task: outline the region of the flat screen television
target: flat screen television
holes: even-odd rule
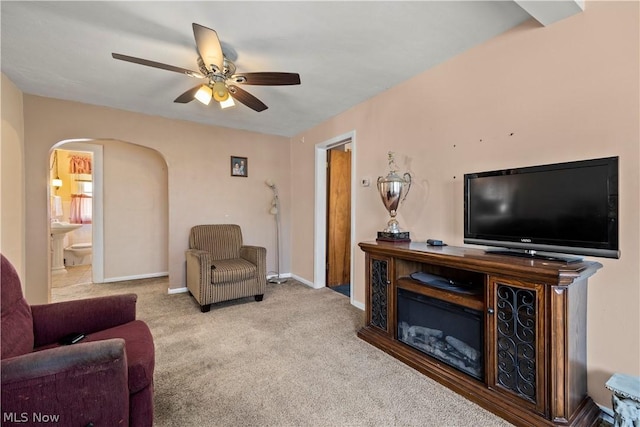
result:
[[[567,254],[613,258],[619,258],[618,229],[618,157],[605,158],[464,174],[464,243],[496,247],[505,249],[490,251],[515,255],[574,261],[581,257],[563,256]]]

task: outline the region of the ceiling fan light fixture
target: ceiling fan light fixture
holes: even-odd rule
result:
[[[220,104],[221,109],[225,109],[230,107],[234,107],[235,105],[235,103],[232,97],[227,94],[227,98],[225,101],[221,101]]]
[[[226,101],[229,97],[229,93],[226,86],[223,82],[219,81],[214,83],[213,88],[213,97],[216,101],[221,102]]]
[[[221,104],[221,108],[227,108],[235,105],[235,100],[257,112],[261,112],[267,109],[267,105],[247,91],[237,86],[242,84],[264,86],[298,85],[301,83],[299,74],[282,72],[256,72],[236,74],[236,66],[233,61],[225,57],[219,38],[215,30],[193,23],[192,25],[197,51],[197,61],[199,72],[184,68],[149,60],[116,53],[111,53],[114,59],[141,65],[174,72],[194,78],[205,79],[204,83],[192,87],[174,99],[174,103],[186,104],[196,99],[204,105],[210,105],[212,98]]]
[[[205,105],[209,105],[210,102],[212,97],[212,90],[209,86],[205,85],[202,85],[195,95],[195,99],[196,99]]]

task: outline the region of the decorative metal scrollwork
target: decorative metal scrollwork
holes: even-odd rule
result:
[[[497,292],[497,380],[498,384],[526,399],[535,403],[536,395],[536,304],[535,291],[502,285],[498,285]]]
[[[388,284],[388,265],[387,261],[374,259],[372,262],[372,271],[371,286],[372,292],[371,299],[371,324],[386,331],[387,329],[387,314],[388,292],[387,288]]]

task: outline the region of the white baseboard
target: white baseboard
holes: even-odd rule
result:
[[[305,279],[299,276],[295,275],[290,275],[290,277],[291,277],[297,281],[298,281],[312,288],[317,289],[319,288],[312,282]]]
[[[292,277],[291,273],[281,273],[279,276],[282,278],[292,278]],[[267,281],[269,279],[278,277],[278,274],[269,274],[265,277],[267,277]]]
[[[126,276],[117,277],[109,278],[104,278],[103,283],[117,282],[135,280],[151,278],[166,277],[170,274],[167,272],[160,272],[158,273],[154,273],[138,275]]]
[[[291,275],[292,278],[314,289],[320,289],[324,287],[326,286],[318,286],[314,283],[296,275]],[[358,301],[355,301],[351,295],[350,300],[350,304],[363,311],[365,310],[365,304]]]
[[[304,284],[314,289],[319,289],[325,286],[317,286],[312,282],[305,279],[299,276],[289,273],[284,274],[280,274],[280,277],[287,278],[291,278]],[[183,287],[181,288],[168,288],[168,295],[183,293],[189,292],[187,287]],[[365,304],[354,300],[351,297],[350,303],[357,308],[363,311],[365,310]],[[277,275],[271,275],[266,277],[268,279],[273,277],[277,277]],[[129,278],[125,280],[130,280]]]
[[[365,304],[351,299],[351,304],[357,308],[363,311],[365,310]]]

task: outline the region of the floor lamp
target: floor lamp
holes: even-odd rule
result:
[[[277,272],[277,276],[269,278],[268,281],[270,283],[280,284],[285,283],[288,279],[280,277],[280,242],[279,244],[280,236],[280,207],[278,193],[275,183],[269,179],[265,181],[267,186],[271,188],[274,194],[272,202],[272,206],[270,210],[270,214],[274,215],[276,224],[276,256]]]

